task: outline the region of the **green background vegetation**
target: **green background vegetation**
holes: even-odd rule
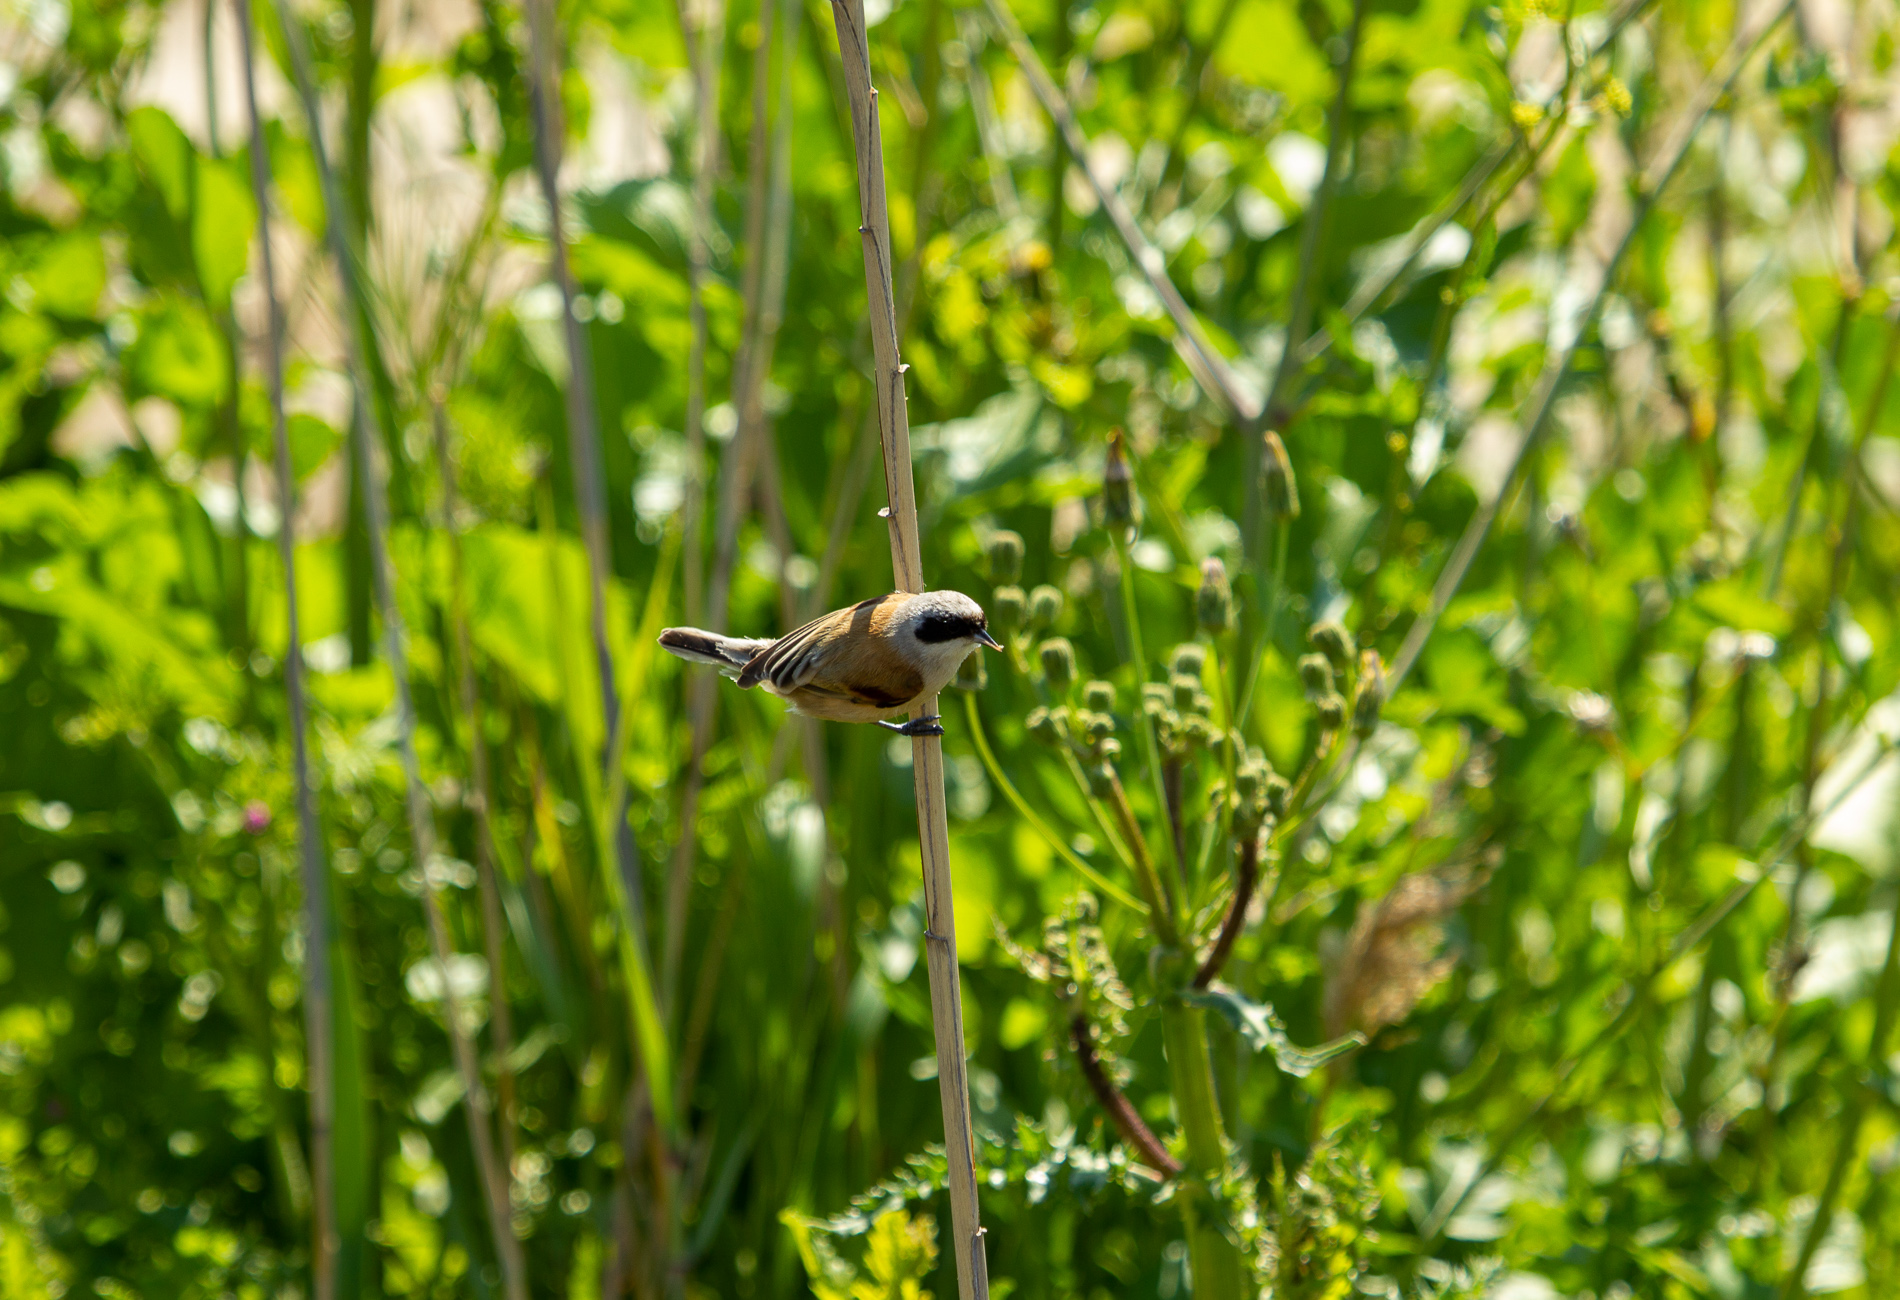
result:
[[[1900,172],[1889,8],[1834,0],[1785,17],[1720,98],[1697,98],[1762,11],[1710,0],[1610,11],[1544,0],[1119,0],[1013,8],[1178,287],[1249,394],[1272,391],[1302,510],[1260,515],[1256,436],[1193,380],[1158,302],[981,9],[910,0],[872,18],[927,576],[995,606],[994,534],[1025,538],[1019,586],[1062,592],[1060,611],[943,704],[960,957],[993,1295],[1111,1297],[1231,1294],[1191,1274],[1184,1197],[1277,1296],[1879,1296],[1900,1285],[1900,1088],[1894,1077],[1900,780],[1877,762],[1900,729],[1900,396],[1891,379]],[[601,853],[603,728],[563,394],[569,371],[533,162],[524,13],[500,0],[301,4],[368,284],[398,583],[439,858],[412,856],[389,669],[379,656],[342,344],[350,311],[321,246],[324,207],[275,12],[257,13],[280,293],[287,303],[302,638],[336,943],[335,1194],[344,1295],[500,1296],[503,1283],[419,896],[434,883],[458,954],[445,976],[480,1047],[533,1296],[949,1296],[944,1202],[908,743],[867,727],[810,727],[722,684],[702,758],[693,758],[694,671],[649,649],[651,627],[703,618],[729,566],[731,631],[760,635],[889,586],[852,148],[830,10],[818,3],[690,5],[719,71],[706,224],[693,201],[698,109],[679,12],[650,0],[561,3],[568,238],[591,348],[612,543],[608,631],[623,689],[635,931]],[[0,50],[0,1296],[307,1297],[311,1200],[299,882],[249,129],[228,6],[3,0]],[[1069,640],[1142,829],[1164,867],[1169,831],[1144,754],[1143,687],[1196,642],[1204,692],[1169,686],[1184,740],[1185,948],[1212,942],[1238,868],[1224,795],[1247,762],[1315,777],[1278,825],[1205,1033],[1229,1157],[1213,1178],[1165,1182],[1109,1119],[1072,1049],[1070,1014],[1086,1013],[1108,1076],[1178,1160],[1186,1151],[1162,1039],[1181,981],[1065,754],[1030,735],[1032,709],[1060,702],[1039,642]],[[1323,618],[1393,663],[1472,518],[1496,499],[1496,522],[1378,724],[1327,735],[1298,664]],[[650,954],[679,1112],[668,1122],[632,1048],[622,938]],[[1141,521],[1127,533],[1102,488],[1111,429],[1126,430]],[[1204,634],[1195,594],[1210,556],[1234,577],[1236,628]],[[1550,366],[1584,330],[1521,474],[1505,477]],[[1427,217],[1453,217],[1389,294],[1360,305]],[[742,447],[766,447],[723,530],[717,499]],[[461,504],[450,519],[433,421],[440,402]],[[1324,342],[1275,375],[1292,315]],[[1642,183],[1690,130],[1685,162],[1658,196]],[[1258,673],[1236,754],[1223,739],[1243,679]],[[492,843],[480,833],[473,746],[486,753]],[[770,372],[750,388],[737,358],[772,337]],[[1368,1041],[1325,1065],[1300,1056],[1357,1029]],[[1515,141],[1503,164],[1459,204],[1475,165]]]

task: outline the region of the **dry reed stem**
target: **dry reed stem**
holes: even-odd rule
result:
[[[256,96],[252,18],[249,0],[232,0],[241,39],[244,84],[250,124],[251,179],[257,214],[261,283],[267,307],[265,354],[271,413],[279,515],[278,546],[284,573],[287,607],[287,639],[284,672],[291,735],[304,922],[303,996],[310,1103],[312,1210],[312,1287],[315,1300],[335,1300],[337,1256],[341,1245],[336,1232],[332,1136],[334,1120],[334,1063],[327,880],[307,743],[307,719],[295,556],[296,491],[285,416],[283,356],[285,321],[275,282],[275,268],[270,242],[269,157]],[[207,42],[214,9],[207,6]]]
[[[526,0],[532,46],[528,79],[532,109],[536,168],[549,220],[550,270],[562,293],[564,336],[569,362],[568,382],[565,389],[572,474],[588,566],[590,593],[590,627],[601,694],[604,739],[610,741],[618,732],[621,707],[606,627],[608,587],[612,564],[603,466],[596,418],[593,373],[585,326],[576,313],[576,289],[567,256],[558,178],[563,127],[557,94],[549,91],[558,85],[558,37],[550,0]],[[617,870],[622,881],[631,941],[643,955],[645,950],[640,862],[617,792],[611,792],[612,855],[617,861],[603,864],[604,870]],[[602,771],[609,766],[608,756],[602,753]]]
[[[1240,425],[1250,427],[1264,409],[1260,401],[1246,392],[1166,273],[1166,256],[1143,234],[1117,189],[1104,182],[1090,159],[1088,140],[1060,88],[1056,85],[1012,14],[999,0],[985,0],[988,12],[1029,81],[1033,93],[1055,123],[1077,166],[1081,169],[1136,266],[1160,299],[1177,329],[1173,345],[1203,391],[1216,399]]]
[[[936,736],[913,737],[913,768],[925,897],[927,959],[952,1216],[951,1248],[961,1300],[988,1300],[987,1266],[979,1214],[955,933],[941,740]],[[924,590],[894,287],[876,90],[872,84],[862,0],[831,0],[849,102],[860,194],[861,224],[877,398],[889,508],[889,536],[897,589],[914,592]],[[937,700],[922,700],[913,717],[935,714]]]
[[[444,1016],[463,1089],[470,1140],[487,1197],[489,1220],[509,1300],[527,1300],[526,1279],[520,1244],[514,1236],[504,1172],[498,1169],[489,1127],[489,1104],[475,1050],[464,1025],[450,973],[452,950],[435,883],[433,817],[415,746],[416,716],[408,679],[405,629],[394,591],[394,574],[387,548],[388,525],[385,486],[377,456],[381,441],[373,408],[366,358],[374,341],[367,336],[368,304],[358,261],[344,231],[341,197],[323,140],[321,117],[300,21],[278,0],[278,17],[283,28],[325,203],[325,230],[348,304],[351,327],[344,331],[347,368],[355,388],[356,449],[364,499],[374,592],[384,629],[385,654],[394,680],[400,757],[403,770],[414,865],[422,877],[422,901],[443,990]]]

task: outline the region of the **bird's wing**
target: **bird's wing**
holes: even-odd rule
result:
[[[867,624],[878,606],[892,597],[879,597],[816,619],[767,647],[748,663],[738,682],[744,687],[763,681],[780,696],[797,690],[878,708],[893,708],[915,698],[925,686],[922,673],[895,653],[884,640],[853,624]]]
[[[868,619],[870,614],[887,596],[864,601],[856,605],[822,615],[764,647],[746,665],[738,681],[746,689],[765,680],[775,690],[781,692],[804,685],[822,662],[827,644],[838,639],[831,633],[847,631],[853,621]]]

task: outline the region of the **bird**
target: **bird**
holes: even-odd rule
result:
[[[980,647],[1004,648],[988,631],[985,613],[976,601],[960,592],[942,590],[919,593],[893,592],[830,612],[777,639],[742,639],[693,628],[664,628],[658,639],[661,646],[684,660],[712,665],[744,689],[760,686],[791,704],[793,713],[829,721],[872,722],[907,736],[942,736],[941,720],[933,714],[900,724],[890,721],[948,686],[966,657]]]

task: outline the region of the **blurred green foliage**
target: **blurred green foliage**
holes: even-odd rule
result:
[[[1327,202],[1308,301],[1325,348],[1294,367],[1281,427],[1303,508],[1249,557],[1245,431],[1198,388],[1171,348],[1174,329],[984,18],[945,0],[871,6],[927,574],[1022,615],[985,685],[943,701],[973,1103],[993,1294],[1171,1299],[1195,1289],[1183,1202],[1217,1221],[1264,1291],[1289,1297],[1890,1295],[1900,1278],[1900,397],[1894,367],[1893,30],[1878,5],[1804,4],[1705,119],[1687,111],[1747,16],[1726,0],[1646,7],[1594,57],[1613,15],[1543,0],[1363,3],[1337,186],[1321,186],[1346,0],[1154,0],[1013,7],[1076,106],[1094,165],[1129,203],[1242,384],[1271,387],[1313,204]],[[661,1129],[627,1040],[618,925],[592,812],[607,739],[588,644],[558,301],[532,176],[524,17],[500,1],[298,5],[363,233],[419,743],[445,856],[414,862],[349,463],[348,310],[320,246],[323,206],[273,12],[259,9],[313,741],[335,928],[342,1295],[500,1295],[443,1012],[445,979],[477,1025],[534,1296],[944,1296],[942,1161],[908,746],[874,730],[787,722],[778,703],[721,686],[691,826],[691,673],[639,637],[648,610],[673,623],[704,609],[714,494],[743,413],[765,166],[789,147],[784,324],[761,398],[772,450],[734,528],[730,629],[751,635],[888,588],[851,146],[828,10],[720,3],[713,229],[690,197],[696,114],[679,15],[664,4],[561,4],[569,240],[594,359],[614,566],[606,622],[631,711],[624,754],[642,943],[679,955],[664,993],[680,1124]],[[148,0],[0,2],[0,1296],[308,1296],[311,1196],[303,952],[248,124],[230,12]],[[1697,137],[1611,288],[1469,574],[1378,718],[1350,711],[1379,665],[1341,662],[1345,722],[1301,679],[1309,626],[1335,619],[1389,667],[1480,507],[1503,488],[1528,402],[1635,203],[1638,178],[1687,129]],[[1086,1075],[1070,1034],[1079,1009],[1107,1079],[1177,1160],[1184,1153],[1171,1024],[1200,1026],[1226,1145],[1218,1168],[1169,1179],[1126,1138]],[[1232,799],[1282,773],[1290,799],[1218,983],[1180,998],[1238,876]],[[1126,801],[1161,870],[1180,871],[1182,946],[1157,956],[1098,767],[1116,745]],[[1495,145],[1519,147],[1389,293],[1347,313]],[[704,482],[687,429],[695,239],[708,339]],[[1150,777],[1147,684],[1175,750],[1184,854]],[[1126,432],[1138,529],[1104,516],[1111,429]],[[490,970],[477,862],[486,797],[505,969]],[[417,900],[443,884],[458,959],[432,958]],[[1232,575],[1232,625],[1197,619],[1204,560]],[[442,400],[462,510],[444,519],[432,403]],[[478,708],[455,678],[465,608]],[[684,882],[684,929],[669,933],[668,879]]]

